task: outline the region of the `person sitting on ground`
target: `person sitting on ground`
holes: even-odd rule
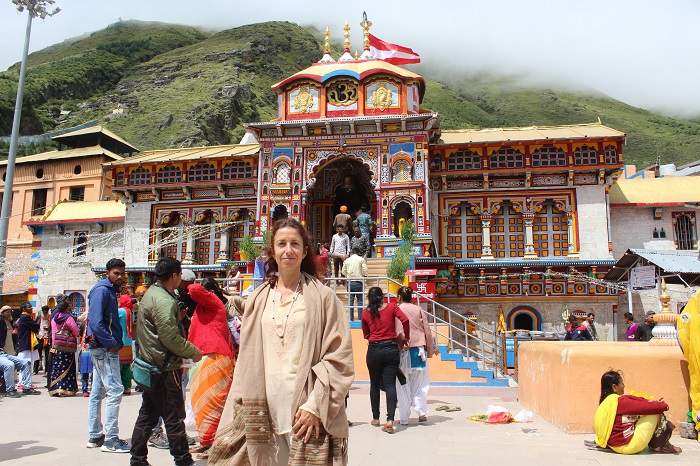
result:
[[[634,334],[634,341],[650,341],[652,338],[652,330],[655,325],[654,319],[655,311],[648,311],[645,316],[644,322],[638,325],[636,330]]]
[[[625,387],[622,375],[619,371],[607,371],[601,378],[601,390],[600,401],[594,417],[594,430],[596,437],[596,444],[601,448],[609,448],[619,454],[637,454],[648,448],[657,453],[679,454],[682,450],[669,442],[672,432],[675,426],[662,414],[670,408],[667,403],[661,400],[650,400],[641,397],[624,394]]]
[[[333,224],[333,228],[336,232],[339,226],[342,227],[345,232],[351,231],[352,227],[352,216],[347,213],[347,206],[344,205],[340,207],[340,212],[335,216]]]
[[[12,333],[12,309],[8,306],[3,306],[0,310],[0,370],[3,376],[5,384],[5,389],[4,396],[16,398],[22,396],[15,388],[15,371],[17,370],[21,372],[23,386],[31,386],[31,364],[15,356],[15,351],[14,336]],[[40,392],[36,391],[37,395]]]
[[[625,324],[627,325],[627,329],[625,335],[626,341],[635,341],[635,334],[638,327],[638,324],[634,322],[634,315],[630,312],[625,312],[624,315]]]

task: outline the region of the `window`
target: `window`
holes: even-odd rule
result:
[[[522,216],[515,211],[509,202],[504,201],[499,213],[493,215],[491,225],[491,235],[493,255],[498,258],[520,258],[524,256],[524,228]]]
[[[480,215],[474,214],[471,209],[469,204],[465,203],[456,208],[448,218],[447,233],[447,245],[448,255],[457,258],[477,258],[481,257],[482,249],[482,227]]]
[[[469,151],[458,151],[451,154],[448,158],[448,170],[458,170],[481,169],[481,159],[479,154]]]
[[[81,174],[82,170],[81,164],[80,166],[79,164],[74,167],[74,174],[77,175]]]
[[[280,162],[282,163],[277,164],[273,171],[273,182],[280,184],[286,184],[290,182],[290,178],[291,170],[289,165],[285,162]]]
[[[131,172],[129,178],[129,185],[143,185],[150,184],[151,180],[151,174],[149,170],[143,167],[139,167]]]
[[[550,201],[545,203],[541,212],[536,215],[533,222],[533,242],[536,254],[540,257],[545,257],[566,256],[568,253],[568,226],[566,213],[558,210],[553,202]]]
[[[561,166],[565,166],[567,163],[566,155],[564,151],[559,148],[552,146],[545,146],[536,150],[532,155],[532,166],[535,167]]]
[[[81,256],[85,256],[87,251],[88,231],[76,231],[74,236],[73,255],[75,257]]]
[[[392,182],[397,182],[412,181],[411,167],[408,161],[404,160],[399,160],[395,162],[392,168]]]
[[[85,190],[85,186],[72,186],[74,187],[70,187],[69,196],[69,200],[74,201],[84,201]]]
[[[590,146],[585,145],[578,148],[574,151],[575,165],[594,165],[598,163],[598,155],[596,149]]]
[[[182,172],[178,167],[170,165],[172,166],[168,166],[160,168],[157,174],[157,184],[178,183],[182,181]]]
[[[614,164],[618,163],[618,159],[617,154],[616,147],[612,145],[609,145],[605,147],[605,160],[606,164]]]
[[[521,152],[511,148],[502,148],[492,153],[490,160],[490,168],[518,168],[523,167],[523,156]]]
[[[204,163],[200,163],[191,167],[188,172],[188,182],[209,181],[214,180],[216,176],[216,171],[215,167],[211,164]]]
[[[44,175],[44,169],[42,168],[38,168],[36,171],[36,178],[38,179],[42,179]]]
[[[33,192],[32,210],[31,215],[43,215],[46,209],[47,189],[43,188],[44,189],[34,189]]]
[[[115,185],[119,186],[124,184],[125,175],[124,172],[118,172],[116,175],[115,181]]]
[[[233,179],[248,178],[252,177],[252,168],[249,162],[242,161],[234,161],[227,164],[223,167],[222,178],[226,180]]]
[[[672,215],[673,218],[676,246],[678,250],[691,250],[695,249],[696,236],[695,221],[695,212],[674,212]]]

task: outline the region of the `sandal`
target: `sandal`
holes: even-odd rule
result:
[[[445,412],[454,412],[461,411],[461,407],[457,406],[452,406],[454,407],[447,407],[449,408],[445,409]]]
[[[396,432],[396,429],[393,422],[389,421],[382,427],[382,430],[387,433],[392,434]]]
[[[209,447],[205,447],[201,445],[197,445],[190,447],[189,452],[193,454],[197,454],[204,453],[208,451]]]
[[[682,449],[673,445],[669,442],[666,443],[666,444],[661,447],[651,450],[657,453],[668,454],[680,454],[682,451]]]
[[[435,408],[435,411],[445,411],[449,409],[449,406],[445,405],[442,405]]]

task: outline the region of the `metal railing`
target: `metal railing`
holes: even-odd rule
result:
[[[427,314],[436,341],[446,344],[449,353],[459,354],[468,361],[475,362],[480,369],[492,370],[495,377],[508,377],[506,341],[506,334],[497,331],[497,324],[488,325],[478,322],[475,318],[463,315],[452,309],[414,290],[413,294],[417,303]],[[374,276],[361,278],[325,277],[324,282],[335,291],[344,303],[350,320],[360,319],[365,303],[366,291],[374,285],[383,289],[387,295],[393,296],[388,293],[389,283],[403,286],[397,281],[384,276]],[[236,294],[246,297],[264,279],[244,278],[216,278],[223,288],[230,294]],[[354,286],[350,289],[349,282],[361,283],[361,287]]]

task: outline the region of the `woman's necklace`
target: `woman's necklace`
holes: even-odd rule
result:
[[[284,340],[284,336],[285,337],[288,320],[291,313],[293,311],[294,305],[299,295],[301,284],[301,277],[298,283],[291,303],[284,318],[284,322],[282,326],[282,330],[281,334],[278,330],[278,318],[276,310],[276,301],[277,289],[274,290],[272,298],[272,317],[274,324],[275,332],[280,339]],[[282,300],[282,296],[280,292],[280,301]]]

